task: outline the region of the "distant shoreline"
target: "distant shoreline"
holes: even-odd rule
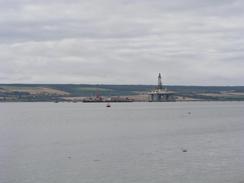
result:
[[[148,93],[153,90],[157,86],[149,85],[86,85],[82,84],[78,85],[70,84],[6,84],[0,84],[0,102],[75,102],[82,102],[84,98],[90,97],[94,97],[99,96],[107,98],[116,97],[122,99],[127,98],[132,100],[135,102],[148,102]],[[244,101],[244,86],[163,86],[169,91],[174,91],[174,98],[175,102],[205,101]]]

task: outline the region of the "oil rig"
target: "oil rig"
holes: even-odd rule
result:
[[[160,73],[159,72],[158,79],[158,84],[156,89],[148,93],[149,98],[149,102],[165,102],[172,101],[176,100],[174,98],[174,92],[170,91],[168,91],[166,87],[163,87],[162,82],[162,78]]]

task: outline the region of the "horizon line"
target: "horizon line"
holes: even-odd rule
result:
[[[101,84],[95,83],[97,84],[91,83],[90,84],[84,83],[0,83],[0,85],[95,85],[114,85],[116,86],[123,85],[139,86],[137,85],[146,86],[157,86],[157,84],[119,84],[103,83],[99,83]],[[244,87],[244,85],[202,85],[186,84],[165,84],[162,86],[182,86],[202,87]]]

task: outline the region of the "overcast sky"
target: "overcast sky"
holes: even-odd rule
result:
[[[163,83],[173,85],[244,85],[244,0],[238,0],[68,0],[0,0],[0,83],[83,83],[100,84],[104,83],[119,84],[155,84],[159,71],[163,77]]]

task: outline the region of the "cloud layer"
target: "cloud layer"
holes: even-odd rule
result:
[[[101,83],[124,84],[154,84],[158,72],[163,73],[165,84],[196,85],[244,85],[244,22],[244,1],[240,0],[174,0],[170,1],[164,0],[77,0],[66,1],[62,0],[2,0],[0,6],[0,83]]]

